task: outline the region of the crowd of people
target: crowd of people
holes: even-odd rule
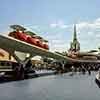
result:
[[[100,68],[100,64],[75,64],[71,66],[69,70],[69,71],[76,72],[82,72],[82,74],[85,74],[86,72],[90,75],[91,75],[91,71],[98,71]]]

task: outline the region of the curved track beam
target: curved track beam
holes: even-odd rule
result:
[[[13,54],[15,50],[18,51],[26,53],[30,53],[30,55],[36,55],[45,56],[51,58],[53,58],[60,61],[69,62],[81,62],[86,63],[84,62],[88,63],[86,62],[95,63],[100,63],[100,60],[85,60],[73,59],[69,57],[66,57],[56,53],[53,53],[47,50],[41,48],[34,45],[32,45],[23,41],[18,40],[8,36],[4,36],[0,35],[0,48],[1,48],[7,51],[12,54],[12,52]]]

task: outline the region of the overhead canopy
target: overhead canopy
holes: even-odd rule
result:
[[[10,28],[14,30],[26,31],[25,30],[27,29],[19,25],[11,25]]]
[[[33,37],[35,35],[37,35],[33,32],[29,31],[25,31],[25,33]]]
[[[48,40],[43,39],[44,42],[48,42]]]
[[[35,35],[35,37],[45,42],[49,42],[46,40],[40,36]]]
[[[40,36],[35,35],[35,37],[42,40],[43,38]]]

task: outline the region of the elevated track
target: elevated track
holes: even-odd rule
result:
[[[59,54],[51,52],[47,50],[41,48],[34,45],[32,45],[23,41],[21,41],[17,39],[12,38],[12,37],[0,35],[0,48],[1,48],[7,51],[13,55],[15,51],[18,51],[26,53],[30,53],[31,56],[37,55],[44,56],[46,57],[55,59],[59,61],[70,62],[74,62],[89,63],[100,63],[100,60],[90,60],[92,59],[88,60],[75,59],[65,56],[63,56]]]

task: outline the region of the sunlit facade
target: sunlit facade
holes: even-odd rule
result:
[[[4,50],[0,48],[0,61],[15,61],[15,60],[12,56],[11,57],[9,53]]]

